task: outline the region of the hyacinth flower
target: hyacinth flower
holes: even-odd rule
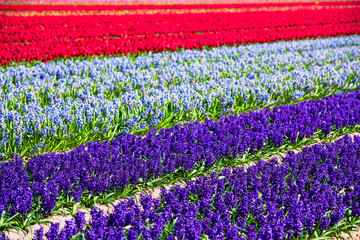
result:
[[[201,239],[205,238],[212,239],[289,239],[302,237],[307,238],[312,236],[315,232],[320,235],[336,224],[342,219],[351,217],[360,218],[359,202],[360,190],[360,137],[351,138],[346,136],[333,143],[305,147],[302,152],[296,154],[291,151],[280,161],[276,158],[266,162],[261,160],[246,170],[242,167],[226,168],[219,173],[213,173],[188,182],[184,187],[176,186],[169,190],[163,190],[159,200],[143,194],[137,204],[133,198],[119,203],[111,214],[107,216],[100,210],[96,208],[91,209],[91,219],[88,226],[84,227],[85,219],[78,215],[75,219],[82,228],[85,239]],[[51,235],[53,240],[70,232],[70,227],[66,227],[60,233]],[[74,230],[73,235],[69,234],[68,238],[80,232]],[[41,228],[37,236],[43,236]],[[67,226],[74,226],[68,222]]]
[[[111,199],[107,194],[122,193],[129,185],[147,182],[177,172],[190,172],[195,169],[207,168],[222,160],[232,161],[247,154],[254,154],[267,147],[279,147],[285,143],[295,144],[302,139],[311,137],[315,134],[328,135],[331,131],[359,125],[360,120],[360,92],[330,96],[320,100],[313,100],[301,102],[297,104],[274,108],[221,118],[217,121],[209,120],[204,123],[194,122],[181,126],[177,126],[157,132],[153,129],[144,138],[131,134],[122,135],[111,141],[105,142],[93,142],[67,153],[51,153],[37,156],[29,160],[24,167],[21,160],[0,163],[1,208],[5,221],[16,215],[24,216],[32,211],[48,214],[56,210],[57,204],[81,202],[90,206],[94,202],[89,196],[95,196],[100,200],[99,196],[106,196],[107,200]],[[336,213],[341,216],[341,212]]]
[[[205,7],[193,5],[189,7],[184,5],[179,9],[165,9],[161,6],[154,6],[162,9],[150,10],[154,14],[149,14],[149,10],[122,11],[102,11],[98,8],[96,12],[77,8],[69,12],[58,6],[62,11],[58,12],[50,11],[32,12],[32,17],[20,17],[24,14],[28,15],[30,11],[19,11],[19,5],[7,7],[14,11],[3,12],[0,39],[0,65],[18,64],[14,61],[27,61],[38,60],[43,61],[80,56],[91,59],[93,55],[113,55],[153,51],[157,52],[169,50],[174,51],[180,48],[184,49],[198,49],[228,45],[285,41],[300,39],[350,35],[359,33],[360,29],[358,18],[360,11],[356,3],[332,2],[319,3],[279,3],[244,5],[229,5],[224,10],[224,5],[209,9],[209,4]],[[91,20],[98,22],[96,26],[90,24]],[[115,16],[121,13],[126,16]],[[68,15],[66,18],[57,15]],[[21,15],[15,18],[13,14]],[[42,25],[41,31],[37,28]],[[34,15],[46,15],[44,17]]]
[[[131,134],[122,135],[111,141],[105,142],[93,142],[67,153],[50,153],[37,156],[29,160],[25,167],[26,171],[17,169],[22,165],[21,161],[14,161],[18,164],[4,162],[0,164],[5,169],[4,173],[12,173],[0,178],[6,179],[14,172],[23,176],[28,201],[21,206],[10,196],[17,196],[22,183],[18,181],[5,183],[0,190],[9,194],[2,195],[5,203],[13,210],[8,215],[30,211],[29,207],[34,200],[43,213],[48,214],[52,211],[58,202],[60,196],[67,196],[70,202],[82,201],[86,205],[90,194],[96,196],[103,194],[121,192],[132,184],[144,183],[178,171],[189,172],[200,167],[207,168],[224,159],[232,160],[248,154],[254,154],[267,147],[279,147],[285,143],[295,144],[303,138],[309,138],[319,133],[326,135],[334,130],[358,125],[360,121],[360,92],[336,95],[319,100],[301,102],[297,104],[250,112],[251,113],[225,117],[216,122],[209,120],[204,123],[193,122],[182,126],[177,126],[157,132],[153,129],[144,138]]]
[[[13,161],[1,163],[0,166],[0,187],[1,191],[0,198],[0,215],[2,219],[8,216],[13,216],[17,214],[24,216],[29,212],[31,207],[32,201],[33,192],[29,185],[29,176],[23,168],[23,160],[13,160]]]
[[[26,172],[23,167],[23,160],[16,159],[8,162],[4,162],[0,164],[0,229],[1,233],[4,229],[13,228],[18,230],[22,230],[24,220],[28,218],[28,214],[31,210],[33,206],[34,201],[33,196],[33,191],[30,186],[29,181],[29,176]],[[5,239],[4,233],[0,238]],[[32,220],[27,222],[31,224]],[[20,225],[18,224],[20,221]]]
[[[202,121],[209,118],[217,118],[221,115],[239,113],[267,105],[304,99],[311,96],[318,98],[331,92],[348,91],[358,88],[359,58],[359,36],[337,38],[299,41],[236,47],[225,47],[201,51],[193,50],[171,53],[150,53],[146,56],[117,58],[89,61],[73,61],[44,63],[29,68],[22,66],[0,71],[0,86],[3,90],[0,96],[0,156],[6,158],[17,154],[24,155],[35,155],[40,152],[71,148],[83,142],[112,139],[121,134],[132,133],[144,133],[152,128],[168,127],[191,120]]]

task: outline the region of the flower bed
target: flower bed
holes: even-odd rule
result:
[[[225,158],[234,159],[246,153],[252,154],[261,150],[266,146],[280,147],[286,140],[294,144],[299,140],[305,137],[310,137],[320,130],[326,135],[333,129],[354,126],[360,123],[360,91],[349,94],[336,95],[320,100],[303,102],[293,105],[277,107],[272,110],[266,109],[256,112],[223,118],[216,122],[209,120],[202,124],[195,122],[182,127],[177,126],[169,129],[163,129],[156,134],[153,130],[143,138],[132,135],[125,135],[108,142],[89,143],[87,147],[83,146],[68,153],[60,154],[55,153],[40,155],[29,160],[25,166],[26,171],[20,171],[23,161],[15,160],[0,164],[2,169],[0,177],[2,181],[0,187],[2,195],[0,199],[2,214],[9,217],[18,212],[25,216],[33,203],[33,211],[39,211],[39,206],[45,214],[50,213],[56,204],[59,196],[69,195],[64,198],[73,201],[80,201],[83,195],[103,193],[109,191],[123,190],[130,184],[137,184],[140,180],[146,182],[180,170],[185,171],[191,171],[202,166],[206,169],[215,163]],[[17,200],[21,196],[22,201]]]
[[[173,51],[182,48],[188,49],[201,48],[205,46],[216,47],[224,45],[271,42],[282,40],[288,40],[356,34],[360,32],[360,25],[359,20],[360,8],[356,5],[351,8],[344,8],[308,10],[261,12],[188,14],[167,14],[112,16],[64,16],[24,17],[2,16],[0,36],[0,61],[3,66],[14,61],[27,61],[38,60],[47,61],[62,57],[70,57],[92,55],[108,55],[134,53],[146,51],[160,51],[169,50]],[[312,16],[316,10],[316,17]],[[91,22],[98,23],[94,26]]]
[[[214,239],[288,239],[302,236],[307,238],[315,233],[322,233],[345,217],[360,217],[360,167],[359,163],[360,149],[360,137],[355,137],[354,141],[349,137],[344,137],[336,142],[322,146],[318,145],[306,148],[297,155],[290,151],[280,164],[276,158],[269,162],[260,161],[246,170],[242,167],[224,170],[220,173],[200,178],[195,181],[188,181],[185,187],[176,187],[168,191],[163,191],[160,199],[154,199],[150,196],[143,195],[140,202],[140,206],[132,199],[119,203],[115,208],[114,212],[107,217],[99,210],[95,208],[91,211],[91,220],[88,227],[81,233],[85,223],[84,214],[79,212],[73,221],[68,221],[66,226],[59,235],[70,237],[78,233],[88,239],[136,239],[140,237],[144,239],[200,239],[206,237]],[[58,235],[58,225],[53,224],[46,236],[50,239],[55,239]],[[42,239],[43,229],[37,232],[37,239]]]
[[[0,111],[1,133],[0,152],[4,158],[15,154],[30,155],[38,148],[46,146],[43,150],[49,151],[70,148],[84,142],[110,139],[126,132],[140,132],[153,127],[170,127],[175,124],[190,120],[202,121],[209,118],[216,118],[223,114],[234,112],[239,113],[274,103],[295,101],[310,97],[318,98],[329,92],[345,91],[358,88],[359,58],[359,36],[340,38],[246,46],[197,51],[187,51],[165,54],[151,54],[133,59],[128,57],[89,61],[72,61],[42,64],[29,68],[24,67],[10,68],[0,74],[0,85],[3,89],[2,104]]]
[[[142,4],[137,0],[126,3],[85,5],[61,4],[55,0],[47,4],[4,3],[0,5],[0,167],[0,239],[96,239],[305,239],[333,237],[360,224],[360,137],[336,139],[347,134],[360,134],[360,17],[360,1],[251,3],[235,2],[204,3],[194,0],[188,6],[177,0],[175,4]],[[290,152],[281,161],[271,157],[302,148],[300,153]],[[152,192],[154,196],[139,195],[140,192]],[[49,230],[44,225],[54,221]],[[119,204],[112,209],[108,204]],[[91,209],[90,214],[81,212]]]
[[[77,11],[81,10],[88,11],[119,10],[136,10],[145,9],[149,10],[172,9],[209,9],[216,8],[214,9],[229,8],[251,8],[274,7],[304,6],[314,6],[314,4],[314,2],[305,2],[307,1],[299,2],[287,2],[249,3],[230,3],[232,2],[223,3],[219,2],[210,4],[204,4],[198,3],[189,5],[185,4],[133,4],[111,5],[113,4],[105,5],[72,5],[68,4],[66,5],[60,4],[44,5],[46,4],[36,5],[31,4],[21,5],[14,5],[8,4],[0,5],[0,11],[36,11],[40,12],[47,11]],[[339,2],[333,1],[329,2],[325,1],[323,2],[319,2],[315,5],[320,6],[337,6],[358,5],[360,2],[356,1]]]

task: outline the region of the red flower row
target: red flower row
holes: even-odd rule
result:
[[[0,34],[0,43],[37,42],[42,41],[68,41],[85,38],[127,38],[131,37],[146,38],[155,38],[160,35],[183,35],[187,34],[237,30],[240,33],[245,30],[264,28],[272,29],[273,28],[340,24],[360,22],[360,5],[358,8],[338,9],[333,9],[316,11],[310,10],[304,10],[280,12],[261,12],[227,13],[187,14],[163,15],[135,15],[113,16],[47,16],[25,17],[13,17],[5,16],[0,24],[1,29]]]
[[[295,2],[261,3],[235,3],[203,4],[140,4],[118,5],[32,5],[25,4],[27,5],[0,5],[0,11],[39,11],[37,12],[46,11],[72,11],[79,10],[92,11],[115,10],[124,10],[155,9],[205,9],[236,8],[276,7],[293,6],[309,6],[316,5],[325,6],[330,5],[334,6],[341,5],[359,5],[360,1],[334,2],[327,2],[315,1],[313,2]]]
[[[294,11],[274,12],[217,13],[195,14],[161,15],[103,16],[39,17],[3,17],[4,21],[0,25],[0,61],[3,65],[13,61],[50,60],[60,57],[69,57],[91,55],[114,55],[124,53],[133,53],[141,51],[154,51],[175,50],[180,47],[188,49],[201,48],[205,45],[213,47],[215,46],[274,41],[356,34],[360,34],[360,7],[343,9],[301,10]]]

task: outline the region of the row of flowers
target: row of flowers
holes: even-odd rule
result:
[[[149,9],[147,10],[156,9],[209,9],[213,8],[217,9],[226,8],[251,8],[274,7],[297,6],[339,6],[356,5],[360,4],[360,1],[350,1],[346,2],[342,1],[338,2],[320,2],[316,3],[312,2],[274,2],[248,3],[250,2],[242,3],[233,3],[226,1],[229,3],[223,3],[222,4],[220,0],[218,3],[208,4],[177,4],[174,2],[176,4],[141,4],[133,5],[135,4],[107,5],[104,4],[100,5],[66,5],[60,4],[54,5],[48,5],[44,4],[38,5],[34,5],[30,4],[22,5],[17,4],[17,5],[6,4],[0,5],[0,11],[39,11],[37,12],[46,11],[75,11],[79,10],[90,11],[117,10],[132,10]]]
[[[108,217],[102,211],[95,208],[91,210],[91,221],[83,230],[86,223],[84,213],[78,212],[73,220],[67,222],[65,228],[59,233],[59,224],[52,224],[49,231],[45,234],[43,228],[36,232],[35,239],[41,240],[46,236],[48,240],[59,239],[69,239],[76,234],[87,239],[202,239],[260,239],[292,239],[301,236],[308,238],[316,232],[318,236],[345,217],[360,217],[360,157],[360,137],[355,137],[354,141],[349,137],[345,137],[333,143],[306,148],[300,153],[289,152],[280,163],[275,158],[268,162],[260,161],[246,170],[242,166],[234,169],[225,169],[220,173],[200,178],[195,181],[188,181],[185,187],[176,186],[167,191],[162,191],[161,199],[154,199],[150,196],[142,195],[139,205],[132,199],[119,203]]]
[[[339,38],[235,47],[199,51],[191,50],[166,54],[160,53],[134,58],[128,57],[89,61],[74,61],[45,63],[29,68],[24,67],[10,68],[0,72],[0,87],[3,91],[0,96],[0,147],[1,157],[10,156],[14,153],[29,155],[31,149],[37,148],[42,144],[48,144],[44,150],[53,151],[67,148],[91,140],[105,140],[122,133],[142,131],[156,126],[169,127],[180,122],[191,120],[202,120],[233,112],[240,113],[246,110],[283,101],[287,102],[311,96],[317,97],[325,92],[354,89],[359,87],[359,36]]]
[[[333,130],[360,124],[360,91],[351,93],[336,95],[315,101],[311,100],[288,106],[276,107],[272,110],[268,109],[219,119],[218,121],[208,120],[201,124],[197,122],[190,123],[182,127],[178,126],[158,131],[152,130],[144,137],[140,137],[130,134],[125,135],[108,142],[93,142],[67,153],[53,153],[36,156],[28,161],[24,167],[22,160],[15,159],[8,162],[0,163],[0,214],[6,228],[6,219],[17,214],[25,216],[30,212],[40,211],[45,214],[49,214],[57,204],[63,204],[64,199],[71,202],[82,201],[92,195],[109,192],[123,191],[131,184],[149,181],[179,171],[191,171],[198,168],[208,168],[215,163],[224,159],[232,160],[246,153],[254,154],[266,147],[279,147],[286,142],[294,144],[304,138],[312,137],[316,133],[328,134]],[[348,165],[343,161],[350,161],[350,158],[339,161],[353,171],[355,165]],[[352,172],[347,173],[340,170],[336,174],[342,173],[350,181]],[[344,211],[347,206],[339,205],[336,211]],[[324,230],[330,222],[324,218]],[[321,194],[331,194],[328,189]],[[309,226],[314,227],[314,221]],[[280,187],[277,180],[275,185]],[[353,157],[358,155],[352,152]],[[359,177],[354,177],[358,181]]]
[[[146,9],[130,10],[111,10],[95,11],[91,10],[87,11],[83,10],[67,11],[43,11],[39,12],[35,11],[10,11],[0,12],[2,14],[8,16],[70,16],[104,16],[102,15],[111,16],[133,15],[164,14],[172,15],[176,14],[180,14],[219,13],[232,13],[255,12],[255,11],[260,12],[267,11],[265,12],[284,11],[296,11],[301,9],[303,10],[307,9],[314,10],[324,9],[353,8],[357,7],[357,5],[331,6],[321,6],[315,5],[313,6],[295,6],[273,7],[265,7],[243,8],[225,8],[215,9],[211,8],[205,9],[198,9],[194,8],[188,9],[158,9],[150,10]]]
[[[76,40],[101,38],[111,41],[111,37],[116,38],[133,38],[140,35],[140,39],[146,39],[150,37],[173,35],[185,35],[182,39],[186,40],[186,35],[197,33],[199,36],[208,32],[232,31],[240,34],[244,31],[248,31],[254,28],[259,29],[268,28],[268,31],[273,32],[278,28],[284,28],[291,27],[296,28],[304,26],[312,27],[313,26],[324,25],[345,24],[358,23],[358,19],[356,13],[359,13],[360,7],[349,9],[327,9],[319,12],[317,17],[300,17],[305,14],[309,14],[313,10],[299,10],[294,13],[290,12],[282,13],[280,17],[275,17],[273,12],[224,13],[191,14],[171,15],[150,15],[103,16],[79,16],[57,17],[48,16],[44,17],[4,17],[1,24],[4,28],[0,32],[0,40],[4,47],[11,45],[17,46],[19,42],[36,43],[47,41],[63,41],[67,42]],[[90,19],[96,20],[97,26],[88,23]]]
[[[127,5],[125,4],[131,5],[135,3],[140,5],[144,4],[149,5],[154,4],[154,0],[127,0],[126,2],[123,0],[88,0],[87,2],[90,4],[98,3],[104,5],[103,3],[110,4],[116,4]],[[175,4],[204,4],[204,0],[158,0],[155,2],[159,5],[166,4],[170,5]],[[41,3],[46,4],[51,3],[55,5],[61,5],[65,6],[63,1],[59,0],[17,0],[14,2],[30,2],[25,5],[30,5],[35,2],[36,3]],[[249,2],[248,0],[208,0],[207,3],[210,4],[217,4],[222,3],[226,4],[233,3],[237,3],[248,4]],[[263,4],[264,3],[273,3],[273,0],[253,0],[251,2]],[[66,0],[70,5],[77,4],[80,2],[77,0]],[[310,1],[308,0],[298,0],[295,2],[300,3]],[[276,2],[283,2],[287,3],[289,0],[280,0]],[[8,0],[0,0],[0,2],[6,2],[9,4]],[[328,1],[317,1],[316,3],[328,2]]]
[[[327,25],[359,23],[359,19],[357,16],[360,12],[360,4],[359,7],[340,9],[324,9],[317,11],[317,17],[302,16],[310,13],[314,10],[306,10],[300,9],[294,12],[286,11],[279,16],[273,12],[218,13],[194,14],[168,15],[150,15],[102,16],[79,16],[57,17],[48,16],[42,17],[4,17],[1,25],[5,28],[1,29],[0,42],[4,43],[13,44],[21,42],[25,42],[29,43],[33,42],[52,41],[71,41],[84,39],[105,38],[132,38],[141,35],[140,39],[145,39],[155,37],[159,35],[184,35],[197,33],[200,35],[207,32],[236,31],[241,32],[255,28],[260,29],[268,28],[268,31],[273,32],[277,28]],[[97,22],[96,26],[89,23],[90,19]]]
[[[312,10],[295,11],[297,13],[284,13],[284,16],[274,18],[272,12],[265,12],[234,13],[227,17],[225,13],[216,13],[188,15],[182,15],[170,16],[166,15],[142,16],[143,15],[111,17],[113,16],[99,16],[95,17],[97,24],[96,28],[87,22],[94,16],[46,17],[34,17],[30,18],[18,17],[3,17],[1,36],[0,38],[3,43],[32,42],[36,42],[48,40],[73,40],[85,38],[108,37],[133,37],[138,35],[145,36],[150,36],[162,34],[180,34],[224,31],[231,30],[246,30],[254,28],[264,28],[295,27],[306,25],[323,25],[341,23],[352,23],[358,20],[355,13],[359,11],[359,8],[341,10],[337,9],[330,9],[322,10],[322,16],[317,18],[303,17],[299,19],[300,15]],[[191,27],[185,23],[191,21]],[[233,18],[240,22],[230,21]],[[335,17],[332,14],[340,15]],[[267,21],[272,18],[271,22]],[[214,24],[216,21],[218,25]]]
[[[7,68],[0,69],[0,158],[15,158],[0,162],[0,232],[19,226],[23,228],[59,211],[75,213],[78,206],[94,206],[95,202],[106,203],[130,192],[134,189],[180,176],[192,178],[193,174],[239,163],[249,155],[273,152],[279,148],[301,143],[307,138],[321,137],[360,127],[360,93],[359,89],[360,63],[360,36],[337,38],[213,49],[204,51],[190,50],[175,53],[163,53],[90,61],[67,60],[29,67]],[[281,163],[274,159],[268,162],[261,161],[249,169],[229,168],[163,192],[159,200],[143,194],[139,205],[132,199],[120,203],[108,217],[95,207],[91,212],[92,220],[87,225],[84,213],[78,212],[59,234],[59,224],[52,224],[49,232],[37,231],[35,239],[127,239],[287,239],[320,234],[346,217],[360,217],[360,168],[359,164],[360,138],[345,137],[335,143],[307,148],[300,154],[288,153]],[[314,18],[314,10],[285,11],[281,17],[271,13],[237,13],[155,16],[98,17],[98,25],[92,28],[87,22],[90,17],[46,18],[2,17],[0,36],[0,59],[3,65],[26,56],[28,60],[51,60],[60,56],[131,53],[148,50],[157,51],[230,44],[360,33],[359,6],[336,4],[340,9],[321,9]],[[72,149],[68,152],[37,155],[24,163],[18,156],[35,154],[40,147],[45,152]],[[195,27],[188,30],[181,22]],[[21,50],[14,58],[14,49]],[[281,105],[295,102],[302,101],[293,105]],[[280,104],[272,108],[260,108]],[[128,133],[147,134],[142,136]]]
[[[18,17],[2,16],[0,36],[0,61],[3,65],[15,61],[27,61],[38,60],[47,61],[62,57],[69,57],[93,55],[114,55],[140,52],[145,51],[162,51],[169,50],[203,48],[204,45],[213,47],[246,43],[267,42],[286,40],[302,39],[312,37],[324,37],[355,34],[360,32],[360,24],[357,17],[360,13],[360,7],[353,8],[316,10],[316,16],[313,10],[307,10],[285,11],[280,14],[276,12],[213,13],[197,14],[168,14],[113,16],[70,16]],[[91,24],[94,20],[98,25]]]

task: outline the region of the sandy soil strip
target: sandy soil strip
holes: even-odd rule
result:
[[[360,240],[360,225],[356,230],[350,233],[350,236],[349,234],[344,232],[338,235],[338,239],[351,240]],[[334,240],[337,238],[331,238]]]

